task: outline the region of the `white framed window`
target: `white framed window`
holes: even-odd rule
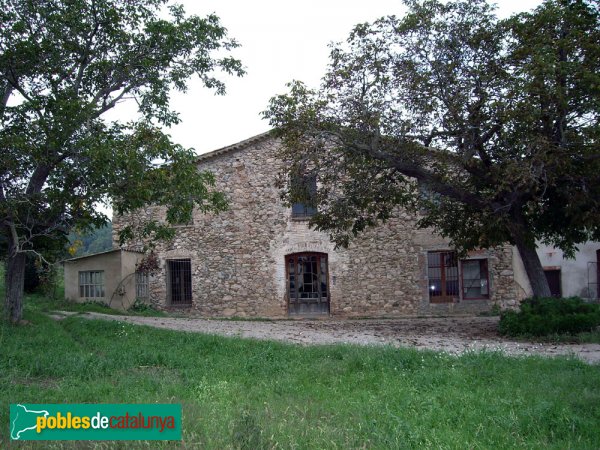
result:
[[[105,297],[104,275],[104,271],[79,271],[79,294],[80,298],[101,298]]]

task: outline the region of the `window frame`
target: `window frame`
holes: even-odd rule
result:
[[[168,306],[181,307],[190,307],[193,303],[193,294],[192,275],[191,258],[173,258],[166,260],[167,299]],[[179,290],[178,299],[174,300],[174,289],[175,284],[173,271],[176,264],[180,265],[179,269],[181,278],[179,284]]]
[[[303,302],[308,303],[329,303],[330,295],[329,269],[328,254],[319,252],[300,252],[285,255],[286,279],[286,292],[289,303],[299,303]],[[311,257],[316,255],[318,293],[318,297],[312,302],[313,298],[302,298],[298,291],[298,279],[299,275],[298,266],[298,257]],[[294,271],[294,276],[295,296],[293,297],[291,292],[290,265],[290,261],[293,261]],[[322,290],[323,275],[325,278],[325,291]],[[323,260],[325,269],[323,274]]]
[[[135,271],[135,289],[136,299],[140,299],[145,300],[149,299],[149,274],[144,271]],[[139,295],[142,290],[146,294]]]
[[[461,282],[461,299],[470,301],[473,300],[489,300],[491,292],[490,285],[489,258],[468,258],[460,261],[461,271],[460,270]],[[473,297],[467,297],[465,294],[466,286],[465,288],[464,273],[464,264],[467,262],[472,262],[474,261],[478,261],[480,265],[480,274],[482,266],[481,263],[485,261],[485,278],[487,285],[487,295],[483,296]],[[481,276],[478,280],[482,280]]]
[[[78,271],[78,276],[79,298],[86,298],[93,299],[106,298],[106,292],[104,270],[86,270],[84,271]],[[89,294],[93,291],[94,295],[84,295],[86,291],[86,287]],[[101,295],[95,295],[97,291],[98,287]],[[98,281],[94,279],[99,276],[100,280]],[[90,278],[86,278],[88,274]]]
[[[457,301],[490,300],[492,295],[491,289],[490,262],[490,257],[478,257],[463,259],[458,259],[457,252],[450,250],[432,250],[426,252],[427,287],[429,303],[451,303]],[[466,297],[465,292],[464,265],[469,262],[478,261],[480,265],[480,274],[482,267],[482,263],[484,263],[485,271],[485,278],[479,278],[479,280],[485,279],[487,284],[487,295],[474,297]],[[448,254],[453,254],[456,262],[456,266],[447,266],[450,267],[456,267],[457,273],[457,278],[449,281],[456,281],[458,290],[456,295],[447,295],[447,284],[446,273],[443,269],[445,268],[445,260],[440,260],[439,266],[429,266],[430,255],[437,254],[441,255]],[[432,297],[432,280],[440,280],[440,292],[445,295],[437,295]],[[431,269],[440,269],[440,278],[431,278]]]
[[[544,273],[549,285],[551,293],[551,297],[559,298],[563,296],[562,276],[562,272],[561,267],[554,267],[548,268],[544,267],[543,269]],[[553,276],[551,275],[555,275],[558,289],[558,292],[552,292],[555,286],[549,276]]]
[[[427,251],[427,286],[429,302],[432,303],[453,303],[456,299],[460,299],[460,279],[459,262],[456,251],[446,250]],[[437,280],[440,279],[440,295],[432,295],[433,289],[431,289],[432,280]],[[430,255],[434,254],[439,255],[439,266],[430,266]],[[456,294],[448,294],[448,282],[456,282]],[[449,280],[447,270],[449,268],[456,268],[456,277]],[[446,265],[446,260],[442,255],[450,255],[453,260],[455,261],[456,265]],[[435,278],[431,277],[431,269],[440,269],[440,278]]]
[[[315,197],[317,192],[317,178],[316,174],[306,174],[302,175],[292,176],[291,183],[293,187],[299,185],[298,190],[305,191],[309,200]],[[317,211],[316,206],[301,202],[295,202],[291,204],[291,215],[292,219],[301,220],[305,220],[311,218]]]

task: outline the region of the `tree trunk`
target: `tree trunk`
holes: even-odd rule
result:
[[[522,260],[531,285],[534,297],[551,297],[551,291],[538,255],[535,248],[533,248],[527,244],[524,239],[514,239]]]
[[[7,319],[14,323],[18,322],[22,319],[23,309],[24,278],[26,257],[25,253],[18,253],[8,257],[6,267],[5,288],[6,286],[5,303],[5,315]]]

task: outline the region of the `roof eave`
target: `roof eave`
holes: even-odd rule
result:
[[[232,153],[239,150],[246,148],[251,145],[262,141],[272,137],[272,130],[270,130],[265,132],[228,146],[218,149],[199,155],[196,161],[198,163],[205,161],[224,154]]]

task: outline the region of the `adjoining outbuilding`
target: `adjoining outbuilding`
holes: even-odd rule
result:
[[[573,258],[566,258],[561,250],[547,245],[539,244],[537,250],[553,296],[558,297],[570,297],[575,296],[592,300],[600,298],[599,282],[600,278],[600,242],[594,242],[590,241],[578,246]]]
[[[140,251],[121,249],[114,249],[105,252],[63,260],[64,268],[65,299],[80,302],[94,301],[106,304],[117,309],[127,309],[133,305],[136,299],[144,300],[148,298],[148,285],[149,279],[147,274],[136,271],[136,268],[143,255]]]

